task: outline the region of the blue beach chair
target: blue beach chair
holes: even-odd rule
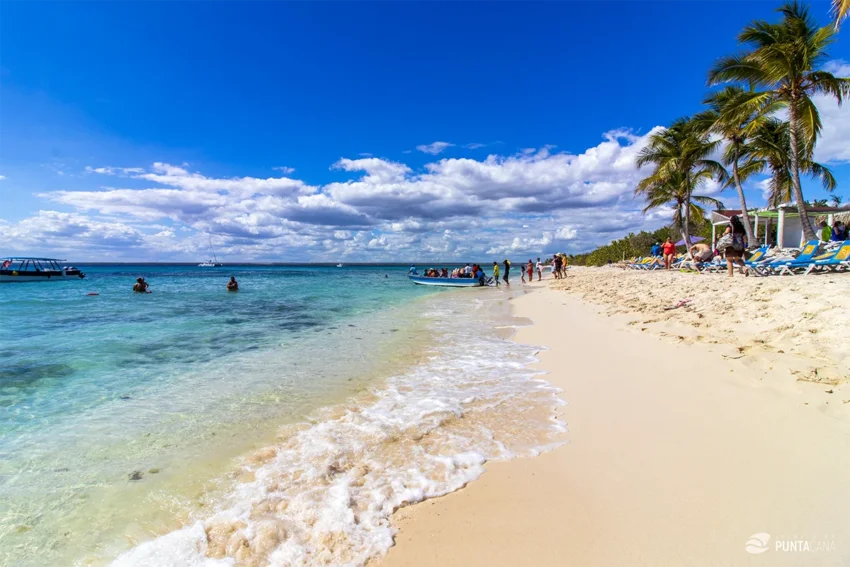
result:
[[[844,269],[850,269],[850,240],[846,240],[841,242],[840,246],[831,252],[815,258],[809,263],[805,270],[804,274],[807,275],[813,272],[822,270],[837,271]]]
[[[795,270],[807,269],[810,263],[814,260],[819,248],[820,241],[816,239],[808,242],[804,245],[799,256],[793,259],[782,259],[769,262],[760,265],[756,270],[764,275],[773,274],[783,275],[784,274],[794,275]]]
[[[747,269],[756,274],[760,274],[759,269],[761,266],[771,262],[766,256],[772,246],[766,245],[759,248],[751,255],[749,259],[745,261],[746,270]]]

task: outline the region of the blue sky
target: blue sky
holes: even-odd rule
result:
[[[735,35],[755,18],[775,19],[773,2],[333,3],[5,2],[0,25],[0,212],[0,253],[63,254],[77,260],[194,260],[206,254],[207,231],[227,259],[283,260],[457,258],[586,250],[631,231],[660,226],[668,219],[665,210],[645,216],[631,192],[639,176],[632,159],[650,130],[701,109],[707,68],[717,57],[736,51]],[[827,129],[817,158],[830,163],[845,202],[850,201],[850,143],[848,106],[822,106]],[[832,68],[850,74],[850,32],[844,30],[832,50]],[[812,13],[826,25],[828,3],[812,3]],[[763,202],[756,179],[746,187],[753,205]],[[816,199],[824,193],[809,182],[805,195]],[[735,194],[727,189],[720,198],[734,206]]]

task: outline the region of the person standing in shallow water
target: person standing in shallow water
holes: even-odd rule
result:
[[[495,283],[497,287],[500,285],[500,280],[499,282],[500,274],[500,268],[498,262],[493,261],[493,271]]]
[[[504,273],[503,280],[507,286],[510,286],[509,280],[510,262],[509,260],[505,259],[504,262]]]
[[[542,275],[543,267],[540,256],[539,258],[538,256],[536,264],[536,269],[538,277],[538,281],[542,281]]]
[[[238,291],[239,288],[238,283],[235,279],[235,277],[231,276],[230,280],[226,285],[228,291]]]
[[[149,288],[149,284],[142,277],[138,277],[133,287],[133,291],[137,293],[151,293],[148,288]]]

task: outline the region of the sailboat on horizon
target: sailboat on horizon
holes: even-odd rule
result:
[[[209,239],[209,247],[212,254],[213,258],[212,260],[208,260],[199,264],[198,263],[198,267],[221,267],[224,265],[218,261],[213,247],[211,241],[211,235],[208,235]]]

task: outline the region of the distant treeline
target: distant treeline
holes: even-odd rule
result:
[[[653,232],[642,231],[638,234],[631,233],[623,238],[613,241],[609,244],[598,248],[588,253],[568,256],[570,265],[595,266],[603,266],[610,262],[615,263],[629,258],[649,255],[652,245],[657,242],[663,243],[668,236],[677,241],[682,239],[681,231],[668,225]],[[691,235],[711,239],[711,223],[705,222]]]

